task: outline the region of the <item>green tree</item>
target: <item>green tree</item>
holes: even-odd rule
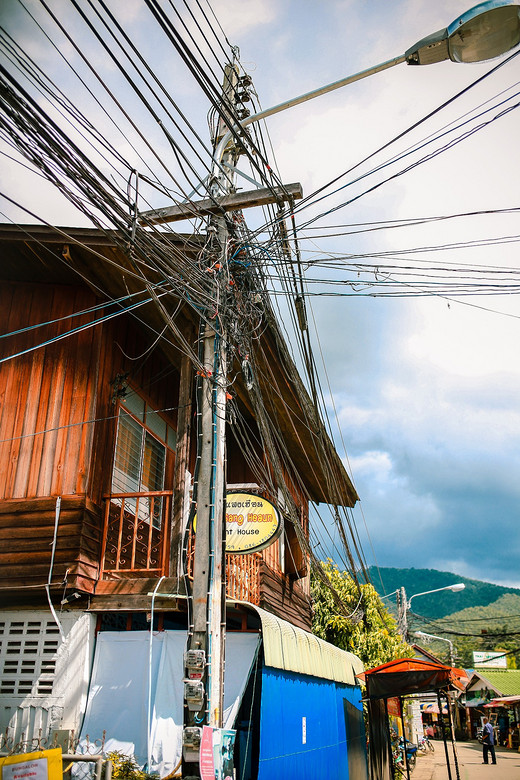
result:
[[[350,575],[339,570],[336,564],[329,559],[322,567],[328,580],[344,606],[346,614],[342,611],[330,588],[316,574],[311,577],[311,593],[313,601],[313,633],[334,645],[357,655],[368,669],[398,658],[413,657],[413,649],[404,642],[398,633],[396,623],[383,604],[374,587],[368,584],[358,585]]]

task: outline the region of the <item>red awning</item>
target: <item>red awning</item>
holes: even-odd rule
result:
[[[488,703],[483,705],[485,707],[500,707],[507,706],[508,704],[512,705],[520,702],[520,695],[510,695],[512,696],[498,697],[494,699]]]
[[[368,670],[356,676],[366,684],[368,698],[374,699],[408,695],[413,693],[431,691],[444,690],[452,688],[463,690],[468,679],[466,672],[463,670],[437,663],[415,659],[398,659]]]

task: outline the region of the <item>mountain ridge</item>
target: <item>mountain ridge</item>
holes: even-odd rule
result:
[[[388,567],[378,567],[372,566],[367,569],[370,579],[380,597],[404,587],[408,601],[414,595],[441,588],[457,583],[464,583],[466,589],[456,592],[446,590],[418,597],[412,604],[412,611],[427,618],[438,619],[474,607],[486,607],[493,604],[506,594],[520,595],[520,589],[498,585],[435,569],[417,569],[413,567],[407,569]],[[395,602],[395,595],[390,601],[385,598],[384,603],[391,607]]]

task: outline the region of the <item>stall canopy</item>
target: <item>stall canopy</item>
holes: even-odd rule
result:
[[[486,707],[498,707],[516,704],[520,704],[520,695],[514,695],[510,696],[499,697],[495,698],[484,705]]]
[[[389,780],[393,777],[388,718],[388,704],[385,700],[396,697],[400,698],[417,693],[436,692],[440,703],[441,691],[448,697],[448,691],[455,689],[464,690],[466,684],[469,680],[465,671],[438,663],[411,658],[395,660],[371,669],[356,676],[366,684],[366,697],[368,701],[371,751],[369,755],[371,780]],[[444,726],[441,718],[443,742],[445,746],[448,775],[451,778]],[[410,778],[410,772],[407,764],[407,774]],[[454,751],[454,758],[456,763],[456,756]]]
[[[439,714],[439,708],[438,704],[432,703],[420,703],[420,712],[428,714]],[[442,709],[443,714],[447,714],[448,710],[446,704],[443,704]]]
[[[468,680],[467,674],[464,670],[446,666],[442,664],[414,659],[398,659],[366,671],[356,676],[365,683],[367,690],[367,699],[383,699],[398,696],[406,696],[414,693],[450,689],[464,690],[465,684]]]

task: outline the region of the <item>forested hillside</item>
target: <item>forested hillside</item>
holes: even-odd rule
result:
[[[508,594],[504,595],[491,605],[469,608],[437,620],[420,620],[412,616],[413,630],[421,630],[452,641],[460,664],[470,668],[473,664],[472,651],[489,651],[506,653],[507,665],[512,668],[520,667],[520,595]],[[426,646],[435,654],[446,660],[447,643],[434,640],[426,644],[422,639],[415,639],[420,644]]]
[[[460,582],[465,584],[465,589],[459,592],[443,591],[414,599],[408,614],[408,623],[411,639],[445,662],[450,663],[449,641],[453,643],[456,663],[467,668],[473,667],[473,651],[505,652],[508,667],[520,667],[520,589],[507,588],[437,570],[419,569],[376,569],[372,566],[369,571],[376,589],[382,594],[381,578],[386,594],[404,586],[408,598],[415,594]],[[413,633],[418,630],[433,635],[443,637],[444,641],[415,638]],[[391,610],[395,610],[395,596],[384,600]]]
[[[391,593],[399,588],[404,587],[408,598],[415,594],[436,589],[460,582],[465,584],[465,590],[459,592],[443,591],[412,600],[412,611],[428,618],[441,618],[466,609],[476,607],[484,607],[493,604],[507,594],[520,597],[520,589],[504,587],[450,573],[432,569],[418,569],[378,568],[371,566],[368,571],[373,585],[381,596]],[[384,601],[390,606],[395,603],[395,597]]]

